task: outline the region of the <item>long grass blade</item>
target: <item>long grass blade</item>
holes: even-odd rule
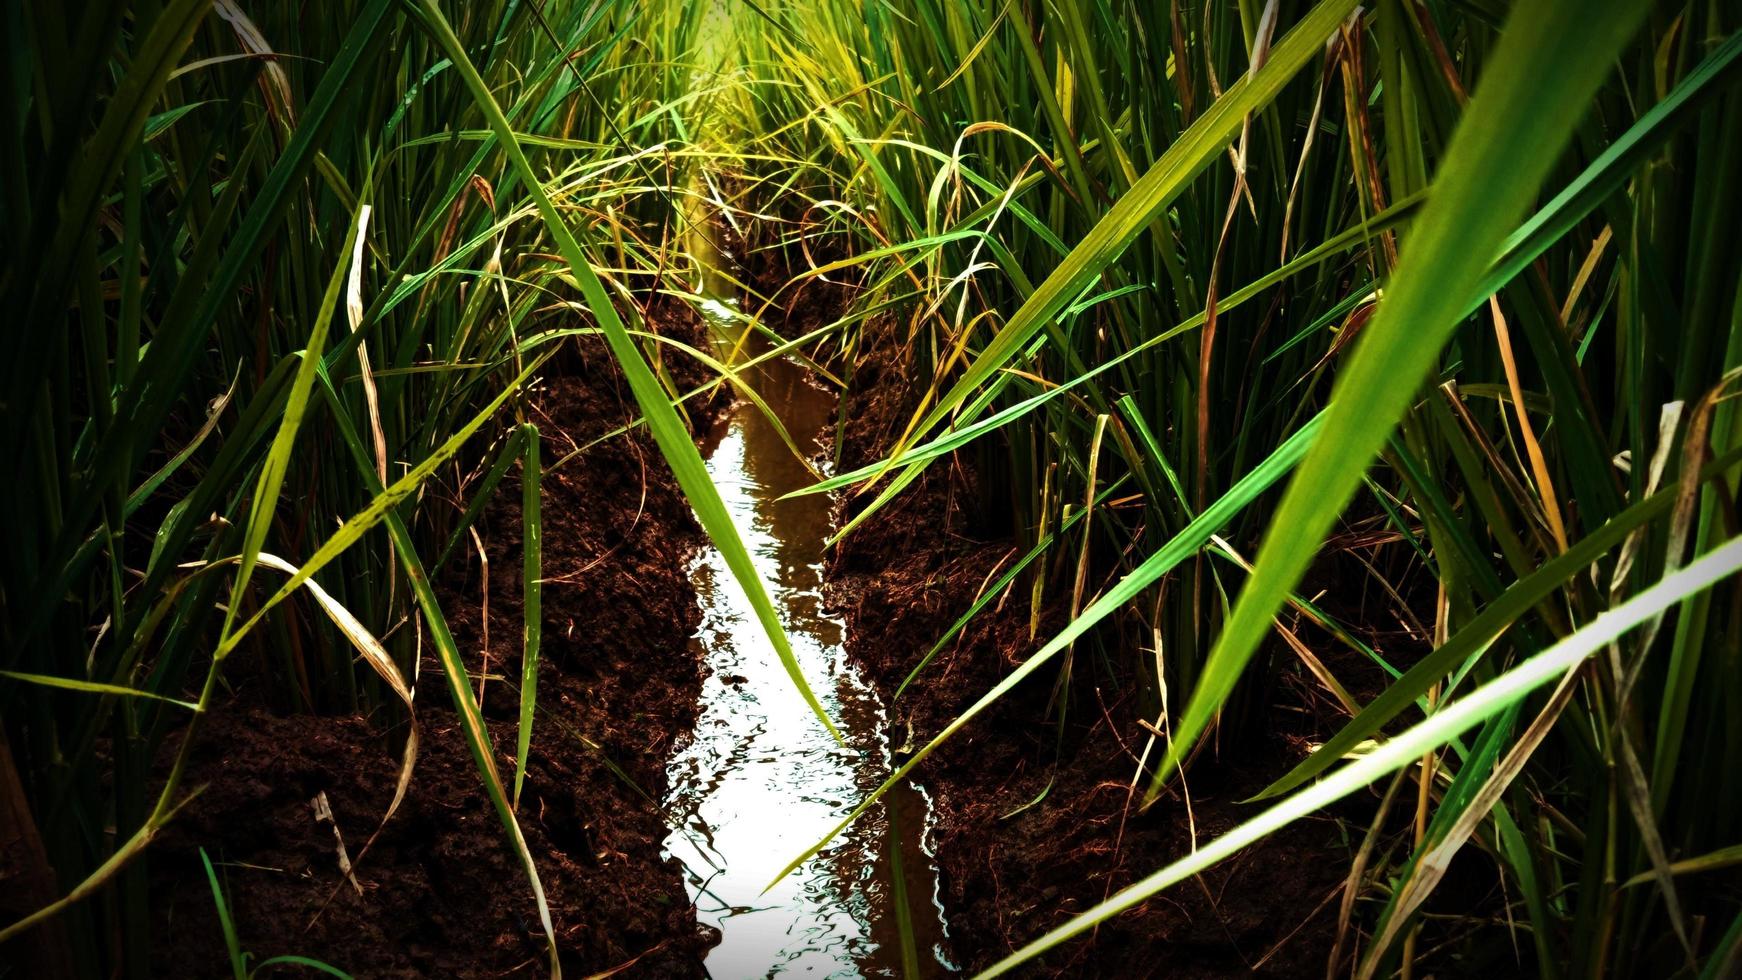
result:
[[[520,692],[520,709],[516,745],[516,767],[513,792],[513,807],[518,812],[536,708],[537,679],[542,631],[542,545],[540,435],[537,426],[527,422],[520,428],[523,447],[522,496],[523,535],[522,604],[523,640]]]

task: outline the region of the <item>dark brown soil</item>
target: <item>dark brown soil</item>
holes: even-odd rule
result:
[[[1128,657],[1098,658],[1079,645],[1069,709],[1062,734],[1048,709],[1057,671],[1044,671],[963,729],[917,771],[935,802],[935,838],[951,939],[962,967],[980,969],[1189,851],[1193,837],[1206,842],[1259,811],[1241,802],[1302,758],[1307,740],[1335,730],[1338,719],[1311,681],[1279,684],[1264,729],[1242,738],[1239,750],[1200,760],[1189,775],[1190,810],[1175,796],[1139,814],[1128,792],[1147,736],[1139,724]],[[1040,960],[1035,975],[1197,978],[1242,976],[1323,977],[1335,937],[1343,881],[1375,807],[1370,797],[1327,815],[1303,821],[1065,945]],[[888,694],[975,597],[1016,543],[988,532],[998,522],[975,510],[977,476],[964,453],[935,465],[900,499],[839,544],[829,569],[836,602],[850,627],[848,648]],[[1063,624],[1061,609],[1042,609],[1037,639],[1030,639],[1028,602],[1014,593],[982,614],[891,708],[895,742],[923,743],[990,689]],[[886,323],[868,327],[849,397],[842,466],[859,466],[878,457],[909,417],[920,393],[910,390],[899,339]],[[1339,658],[1331,668],[1361,696],[1381,686],[1376,667]],[[848,514],[874,495],[847,502]]]
[[[578,976],[632,964],[621,976],[700,976],[702,955],[715,938],[696,923],[679,866],[660,857],[666,827],[658,808],[670,744],[693,726],[701,674],[687,643],[700,616],[685,570],[700,532],[651,440],[642,433],[609,439],[552,468],[570,452],[635,417],[632,398],[597,338],[586,338],[536,395],[534,420],[543,434],[543,654],[535,731],[518,815],[549,900],[566,970]],[[295,953],[321,959],[360,977],[487,977],[544,975],[547,961],[534,899],[479,780],[434,655],[426,652],[416,698],[423,743],[408,798],[356,871],[360,896],[338,874],[333,825],[314,821],[310,800],[324,792],[353,857],[386,811],[397,775],[399,738],[362,717],[280,716],[242,688],[199,732],[186,784],[207,786],[150,851],[158,918],[154,970],[164,976],[228,976],[225,947],[197,850],[203,847],[218,866],[243,948],[259,958]],[[503,778],[512,779],[520,657],[520,489],[510,478],[496,495],[480,528],[489,570],[487,586],[474,550],[433,574],[443,583],[443,604],[474,679],[487,670],[483,701]],[[653,312],[656,329],[698,345],[704,329],[689,308],[673,303]],[[685,389],[706,380],[701,368],[671,358],[665,366]],[[703,430],[717,405],[694,398],[688,408]]]

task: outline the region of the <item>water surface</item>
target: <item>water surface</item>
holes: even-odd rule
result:
[[[707,670],[695,736],[669,763],[667,808],[677,826],[665,846],[684,863],[699,919],[721,930],[722,940],[705,961],[713,978],[903,976],[888,812],[893,807],[919,975],[947,973],[934,865],[924,843],[929,804],[921,790],[904,785],[766,895],[761,891],[790,860],[816,842],[886,778],[891,768],[879,697],[845,658],[841,623],[822,606],[823,542],[830,530],[830,500],[822,495],[775,499],[817,479],[755,406],[741,400],[724,421],[707,466],[774,599],[806,678],[845,737],[844,747],[833,740],[797,694],[748,603],[718,552],[710,548],[693,563],[691,574],[705,617],[695,640]],[[833,416],[835,397],[810,383],[804,367],[774,359],[750,379],[806,457],[815,457]]]

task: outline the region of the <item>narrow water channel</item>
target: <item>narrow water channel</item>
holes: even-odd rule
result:
[[[666,808],[678,825],[665,844],[683,862],[699,919],[719,929],[723,938],[705,962],[717,980],[772,976],[860,977],[934,976],[948,971],[934,865],[925,845],[929,804],[920,789],[904,787],[889,795],[897,832],[891,835],[889,807],[868,813],[819,855],[764,894],[763,889],[789,860],[818,841],[891,771],[879,696],[846,660],[842,624],[823,607],[823,548],[830,526],[830,500],[823,495],[776,499],[816,479],[757,408],[741,400],[722,423],[707,465],[773,596],[804,674],[847,740],[838,746],[797,695],[722,557],[710,548],[695,561],[690,574],[704,610],[703,625],[694,639],[707,670],[695,736],[669,763]],[[835,398],[810,382],[803,366],[772,359],[750,380],[804,454],[816,457],[833,418]],[[913,962],[904,967],[897,897],[904,894],[914,937]],[[892,841],[899,847],[902,887],[897,887]]]

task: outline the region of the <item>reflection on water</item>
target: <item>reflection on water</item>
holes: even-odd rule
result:
[[[790,859],[817,842],[890,772],[880,700],[844,656],[841,625],[822,605],[822,543],[830,529],[829,500],[823,495],[774,499],[816,480],[756,408],[741,402],[731,413],[707,466],[774,596],[805,676],[848,741],[841,747],[828,735],[798,695],[721,556],[710,548],[695,561],[691,574],[705,614],[696,640],[708,669],[695,737],[669,764],[668,810],[677,826],[665,846],[684,863],[700,920],[721,929],[722,939],[705,964],[715,978],[902,976],[902,954],[896,922],[888,814],[882,805],[864,816],[817,857],[765,894],[761,890]],[[892,794],[921,975],[946,973],[934,865],[922,846],[929,805],[919,790],[903,786]],[[832,418],[834,397],[809,383],[802,367],[773,360],[750,380],[808,457]]]

